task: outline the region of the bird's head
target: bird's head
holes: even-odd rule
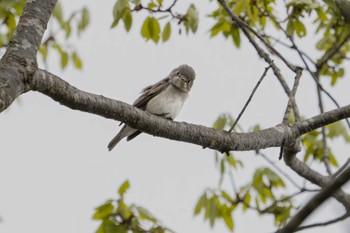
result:
[[[195,73],[192,67],[189,66],[185,64],[183,65],[181,65],[173,70],[169,75],[170,83],[182,91],[187,92],[192,88],[193,82],[195,78]]]

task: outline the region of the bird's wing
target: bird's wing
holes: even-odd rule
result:
[[[164,90],[170,85],[169,81],[169,77],[164,79],[158,82],[143,89],[140,96],[139,96],[132,105],[140,109],[145,110],[148,102],[154,97],[160,93]],[[117,136],[111,142],[109,146],[110,150],[122,139]],[[141,133],[141,131],[137,131],[127,136],[127,141],[130,141]],[[121,131],[123,131],[126,126],[125,124]],[[121,125],[124,123],[122,122],[119,124]]]
[[[140,96],[137,98],[133,104],[133,106],[134,106],[143,110],[145,110],[148,102],[154,97],[163,91],[170,85],[169,80],[169,78],[166,78],[158,82],[143,89]]]

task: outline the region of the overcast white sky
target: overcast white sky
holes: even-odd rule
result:
[[[24,95],[5,112],[0,115],[0,139],[2,143],[0,169],[0,213],[3,221],[0,225],[0,232],[12,233],[23,232],[79,233],[96,231],[97,223],[91,220],[94,208],[109,198],[115,198],[117,188],[126,179],[130,180],[131,188],[127,194],[127,202],[144,206],[157,216],[164,224],[177,232],[228,232],[223,224],[218,224],[211,230],[208,223],[203,222],[202,217],[193,217],[194,205],[205,188],[217,186],[218,173],[214,168],[214,152],[194,145],[176,142],[143,134],[130,142],[123,141],[111,153],[106,150],[107,143],[119,130],[117,122],[67,108],[38,93],[31,92]],[[216,3],[207,1],[194,1],[200,12],[200,26],[196,36],[179,36],[174,29],[169,42],[157,45],[143,40],[140,35],[140,17],[134,18],[134,26],[128,35],[121,26],[111,31],[113,1],[75,0],[63,0],[66,14],[85,5],[91,10],[91,24],[86,33],[72,43],[84,60],[84,71],[77,71],[71,68],[61,72],[56,56],[50,56],[49,70],[83,90],[132,103],[142,88],[163,78],[176,66],[187,63],[195,69],[197,77],[190,96],[177,120],[210,126],[219,114],[228,112],[236,116],[239,112],[266,65],[257,55],[255,51],[244,38],[241,49],[236,49],[231,42],[220,38],[210,39],[208,29],[213,23],[205,17]],[[258,123],[263,127],[273,126],[281,122],[287,99],[270,71],[240,122],[246,128]],[[263,218],[249,212],[234,215],[236,232],[270,232],[274,230],[273,219],[268,217]],[[315,87],[306,74],[301,81],[297,99],[302,114],[308,118],[318,113],[314,91]],[[234,173],[236,181],[239,185],[245,184],[256,168],[267,165],[262,159],[249,152],[236,153],[238,158],[245,162],[245,168],[238,173]],[[325,205],[307,222],[314,222],[343,215],[342,208],[337,205]],[[332,92],[342,105],[348,104],[350,79],[343,79]],[[312,230],[304,232],[348,232],[350,221],[326,228]],[[337,142],[338,148],[335,152],[340,162],[348,159],[350,146],[341,146],[343,142]],[[290,171],[278,158],[278,148],[263,151],[284,170]],[[312,46],[314,39],[308,38],[300,45],[311,53],[315,52]],[[294,75],[282,66],[282,72],[290,83]],[[179,9],[189,6],[189,1],[179,1]],[[333,105],[326,99],[326,110],[334,109]],[[231,188],[225,180],[224,188],[230,192]],[[295,54],[287,54],[292,58],[296,58]]]

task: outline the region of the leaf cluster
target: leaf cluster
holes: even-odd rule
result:
[[[321,132],[319,130],[315,130],[305,135],[302,139],[302,143],[304,147],[304,161],[314,161],[323,162],[324,158],[324,154],[323,150],[324,150]],[[339,122],[326,126],[326,137],[329,139],[338,139],[342,138],[345,142],[350,143],[350,136],[342,122]],[[331,148],[328,146],[328,159],[331,165],[335,167],[339,166],[335,156]]]
[[[190,5],[186,13],[182,15],[173,13],[172,8],[175,4],[171,6],[165,7],[162,0],[153,1],[153,0],[148,1],[148,3],[143,3],[139,0],[117,0],[113,8],[113,21],[111,27],[114,28],[118,25],[120,20],[123,21],[125,30],[129,32],[132,26],[133,18],[131,13],[143,10],[147,11],[148,15],[144,20],[141,29],[141,35],[146,41],[150,40],[157,44],[161,40],[165,42],[170,38],[172,27],[171,20],[176,20],[178,24],[183,26],[187,34],[191,32],[195,33],[197,31],[199,18],[198,17],[198,13],[194,4]],[[159,17],[154,16],[157,14],[163,14]],[[179,33],[181,33],[181,29],[180,27]]]
[[[127,233],[131,232],[136,233],[146,232],[153,233],[159,233],[172,232],[171,230],[161,225],[161,223],[146,209],[142,207],[138,206],[134,204],[129,205],[125,203],[125,194],[130,187],[130,182],[127,180],[119,187],[118,192],[119,198],[107,200],[105,203],[97,207],[93,216],[94,220],[100,221],[100,224],[96,232],[97,233]]]
[[[59,27],[54,32],[53,28],[49,36],[44,41],[41,46],[39,50],[45,64],[47,64],[47,59],[50,49],[54,50],[59,54],[61,67],[63,69],[65,69],[69,63],[71,61],[75,68],[82,69],[83,63],[77,51],[73,49],[65,43],[72,37],[73,26],[75,30],[78,37],[81,33],[86,30],[90,22],[89,10],[85,7],[79,10],[72,13],[67,17],[65,17],[63,12],[62,5],[58,2],[52,14],[53,18],[53,21],[55,21]],[[58,35],[60,32],[64,32],[64,41],[60,43],[60,39]]]

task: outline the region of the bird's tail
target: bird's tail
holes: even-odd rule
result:
[[[120,142],[123,137],[122,132],[120,132],[109,142],[108,147],[107,145],[109,151],[110,151]]]
[[[137,130],[134,129],[126,125],[124,125],[120,131],[110,142],[107,147],[110,152],[124,137],[127,137],[136,132]]]

